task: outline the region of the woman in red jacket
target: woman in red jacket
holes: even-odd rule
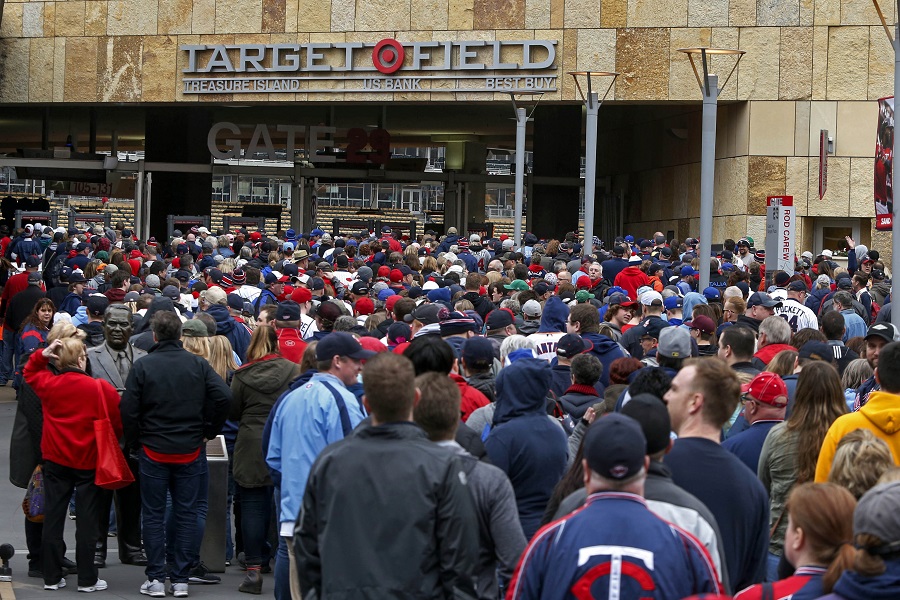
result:
[[[109,493],[94,484],[97,455],[93,422],[104,414],[101,402],[106,402],[106,411],[118,437],[123,436],[119,407],[119,394],[106,380],[94,379],[85,373],[87,359],[83,342],[76,338],[55,339],[46,349],[33,353],[24,368],[24,378],[41,400],[43,415],[42,450],[45,504],[42,546],[44,589],[55,590],[65,586],[64,572],[59,560],[64,555],[63,536],[69,499],[74,490],[79,513],[76,525],[76,562],[78,569],[78,591],[89,592],[106,589],[108,583],[98,578],[98,570],[94,563],[95,546],[100,534],[100,507],[105,505],[102,495]],[[59,369],[59,375],[53,374],[47,367],[50,360],[55,360]]]

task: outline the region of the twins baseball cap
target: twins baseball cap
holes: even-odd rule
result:
[[[628,479],[639,473],[644,466],[644,462],[647,451],[647,440],[639,423],[633,418],[617,413],[612,413],[599,419],[589,427],[584,439],[584,456],[591,470],[604,478],[621,481]]]
[[[589,341],[584,339],[578,334],[566,334],[559,339],[557,343],[556,350],[557,355],[564,358],[572,358],[593,348],[593,344]]]
[[[351,334],[344,332],[332,332],[321,339],[316,346],[316,357],[317,361],[325,361],[330,360],[335,356],[345,356],[353,359],[360,360],[367,359],[375,355],[375,351],[365,350],[362,346]]]
[[[777,374],[769,372],[761,372],[748,384],[742,386],[742,392],[757,401],[772,406],[780,408],[787,406],[788,400],[788,390],[783,380]]]

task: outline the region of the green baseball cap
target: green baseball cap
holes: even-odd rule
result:
[[[528,285],[524,280],[517,279],[503,286],[506,290],[525,291],[529,289]]]

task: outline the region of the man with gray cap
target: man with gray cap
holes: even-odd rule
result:
[[[518,333],[527,336],[538,332],[540,325],[541,317],[543,310],[541,303],[536,300],[527,300],[522,307],[523,322],[518,327]]]
[[[647,441],[639,423],[630,417],[614,413],[596,421],[585,434],[583,467],[587,500],[584,508],[548,525],[536,533],[523,554],[509,587],[508,598],[512,600],[539,598],[543,600],[577,597],[588,598],[639,598],[652,591],[657,598],[680,598],[704,592],[719,593],[721,588],[714,564],[705,547],[685,531],[652,513],[643,497],[650,461],[647,451]]]
[[[755,332],[759,332],[759,327],[763,320],[775,314],[775,309],[782,305],[781,301],[770,297],[768,294],[761,292],[755,292],[748,297],[747,304],[747,308],[744,314],[738,316],[735,325],[745,326],[750,328]]]

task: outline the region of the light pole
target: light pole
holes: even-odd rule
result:
[[[525,143],[527,124],[534,112],[543,93],[539,91],[516,91],[509,94],[513,106],[516,123],[515,171],[514,228],[514,245],[517,250],[522,247],[522,222],[524,187],[525,155]],[[533,107],[530,113],[520,104],[529,98],[535,98]]]
[[[896,134],[898,99],[900,95],[900,0],[897,1],[895,16],[899,19],[895,25],[895,33],[893,37],[877,0],[872,0],[889,41],[894,51],[894,112],[893,116],[894,126],[891,177],[892,182],[898,182],[898,152],[900,152],[900,137]],[[892,271],[892,287],[899,271],[895,266],[900,258],[900,236],[896,235],[896,229],[900,224],[897,198],[893,198],[892,225],[892,255],[891,259]],[[891,322],[896,328],[900,328],[900,310],[891,312]]]
[[[599,109],[612,87],[619,73],[615,72],[582,71],[580,72],[570,72],[586,108],[585,176],[584,193],[584,227],[582,251],[583,257],[593,253],[593,248],[596,181],[596,163],[598,116]],[[612,77],[602,99],[592,89],[592,77]],[[585,94],[580,84],[579,77],[586,78],[587,95]]]
[[[716,48],[698,47],[679,49],[679,51],[687,54],[703,96],[700,209],[700,248],[699,252],[700,264],[700,280],[698,289],[702,290],[709,286],[710,272],[708,265],[711,253],[715,159],[717,99],[733,73],[745,51],[739,50]],[[738,57],[732,69],[721,88],[718,85],[718,76],[709,72],[708,55],[730,55]],[[702,81],[694,60],[695,55],[700,55],[703,73]]]

